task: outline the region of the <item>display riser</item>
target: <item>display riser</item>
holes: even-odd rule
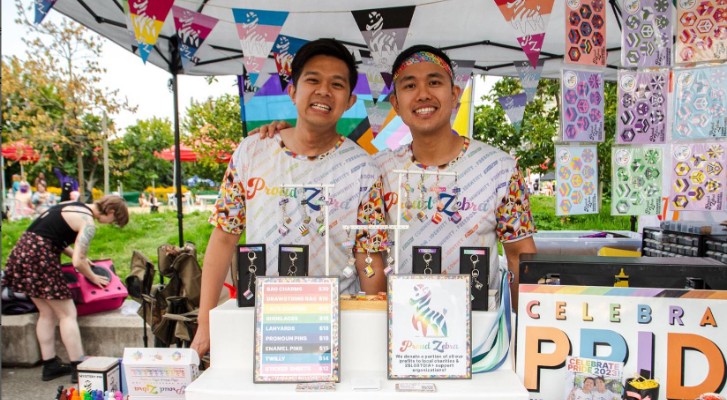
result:
[[[295,384],[254,384],[253,376],[254,308],[238,308],[233,299],[211,311],[210,315],[211,337],[211,367],[186,389],[186,400],[197,400],[213,398],[236,399],[289,399],[293,398],[348,399],[386,399],[419,398],[424,394],[395,392],[395,384],[401,382],[411,382],[406,380],[387,380],[387,314],[383,311],[342,310],[340,319],[341,339],[341,382],[337,384],[335,392],[300,393],[295,391]],[[475,374],[471,380],[425,380],[437,384],[438,392],[425,396],[452,399],[528,399],[528,393],[513,369],[512,360],[508,359],[498,371],[484,374]],[[474,311],[472,315],[473,343],[478,343],[497,317],[495,312]],[[373,378],[380,381],[381,391],[354,391],[352,384],[353,378]]]

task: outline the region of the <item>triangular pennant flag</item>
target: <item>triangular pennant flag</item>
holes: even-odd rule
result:
[[[292,71],[291,67],[293,59],[298,50],[307,42],[306,40],[290,36],[283,35],[279,35],[272,49],[273,54],[281,85],[283,89],[289,84],[292,79]]]
[[[454,84],[460,88],[460,97],[458,100],[459,102],[467,86],[473,71],[475,64],[475,60],[452,60],[454,79]]]
[[[234,8],[232,10],[238,33],[244,58],[243,62],[251,82],[255,84],[258,76],[277,38],[279,33],[287,18],[288,12],[245,9]]]
[[[539,59],[539,56],[541,51],[545,33],[541,33],[537,34],[522,36],[517,38],[518,42],[525,53],[532,66],[536,66]]]
[[[536,94],[539,81],[541,76],[544,63],[544,60],[538,60],[536,69],[535,67],[534,69],[528,61],[515,61],[514,64],[515,68],[519,75],[522,87],[527,96],[527,103],[531,102],[534,98]]]
[[[185,70],[190,61],[196,64],[198,60],[194,55],[214,28],[218,21],[218,19],[199,13],[177,6],[173,6],[172,10],[176,32],[180,40],[179,50],[182,63]]]
[[[475,60],[452,60],[454,79],[454,84],[460,88],[460,91],[457,106],[452,111],[449,122],[453,124],[456,118],[460,113],[460,102],[462,101],[463,95],[470,79],[475,64]]]
[[[58,0],[35,0],[35,14],[34,23],[39,25],[43,21],[46,16],[50,11],[57,1]]]
[[[374,137],[378,135],[384,122],[389,114],[392,108],[392,104],[387,101],[383,101],[375,102],[366,100],[368,101],[364,101],[366,109],[371,128],[373,132]]]
[[[508,96],[504,96],[497,99],[505,111],[508,118],[515,129],[515,131],[519,134],[527,100],[527,96],[524,92],[519,94]]]
[[[361,32],[370,52],[370,56],[378,73],[384,72],[389,73],[395,59],[403,48],[410,24],[416,7],[412,6],[358,10],[352,11],[353,16]],[[372,93],[376,99],[381,91],[375,91],[372,84]]]
[[[472,128],[470,111],[472,106],[472,84],[468,83],[461,97],[461,101],[458,108],[454,121],[452,121],[452,128],[462,136],[471,137],[471,126]],[[471,78],[469,82],[473,82]]]
[[[125,18],[126,25],[128,33],[130,37],[130,47],[132,53],[136,53],[138,47],[138,43],[136,40],[136,36],[134,32],[133,24],[131,19],[131,15],[128,1],[122,1],[122,6]]]
[[[530,61],[532,66],[535,67],[541,51],[545,33],[553,6],[555,0],[521,0],[517,1],[509,0],[494,0],[505,19],[510,25],[518,42]]]
[[[129,0],[129,11],[132,25],[134,29],[135,38],[139,45],[139,54],[145,64],[156,42],[167,17],[173,4],[174,0],[159,0],[151,2],[138,2],[133,0]]]
[[[384,90],[386,88],[386,84],[382,76],[382,71],[376,65],[374,60],[370,56],[370,52],[364,50],[360,50],[361,59],[361,63],[358,67],[359,71],[364,73],[368,82],[371,93],[374,100],[378,100],[379,96]]]

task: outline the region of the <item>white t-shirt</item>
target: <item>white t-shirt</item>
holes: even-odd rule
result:
[[[410,145],[404,145],[392,151],[386,151],[376,154],[374,158],[385,175],[384,186],[387,215],[392,224],[399,222],[410,227],[399,233],[399,274],[412,273],[412,246],[442,246],[442,274],[459,274],[460,246],[490,247],[490,271],[489,288],[498,289],[497,239],[505,242],[516,241],[530,236],[536,231],[531,215],[526,183],[516,166],[515,160],[507,154],[491,146],[475,140],[465,139],[461,154],[445,166],[433,167],[423,165],[414,161]],[[457,172],[457,177],[449,176],[423,175],[425,191],[423,198],[420,188],[422,174],[401,175],[402,187],[399,191],[399,175],[394,170]],[[411,187],[408,198],[411,203],[411,209],[406,209],[405,187]],[[416,216],[421,210],[427,215],[423,221]],[[487,285],[483,271],[480,282]],[[460,188],[460,193],[455,195],[456,187]],[[404,216],[404,212],[408,213],[409,221]],[[437,210],[438,202],[442,210]]]
[[[591,393],[592,393],[593,397],[591,398],[594,400],[612,400],[619,399],[622,397],[607,389],[603,392],[601,393],[594,389]]]
[[[574,395],[573,400],[591,400],[594,398],[593,396],[594,390],[589,393],[585,393],[581,388],[577,388],[575,391]]]
[[[280,245],[309,244],[308,276],[325,276],[325,239],[318,232],[317,218],[324,216],[321,200],[323,191],[313,187],[281,189],[280,185],[301,184],[333,184],[328,196],[329,210],[329,264],[331,276],[340,276],[341,293],[356,293],[360,288],[356,275],[346,278],[341,274],[350,258],[353,240],[356,236],[353,231],[349,234],[343,229],[343,225],[384,224],[381,176],[378,168],[368,154],[351,140],[341,137],[333,149],[317,157],[298,156],[285,147],[280,136],[261,140],[259,134],[243,139],[234,153],[226,171],[210,222],[227,233],[240,234],[245,231],[247,244],[266,244],[267,268],[266,275],[278,275],[278,253]],[[369,233],[368,241],[362,239],[364,232],[359,232],[356,251],[380,251],[373,243],[380,243],[383,249],[387,233],[379,231]],[[284,224],[289,231],[284,236],[279,231]],[[310,217],[310,222],[304,223],[305,216]],[[279,204],[286,199],[285,208]],[[290,217],[289,223],[283,220]]]

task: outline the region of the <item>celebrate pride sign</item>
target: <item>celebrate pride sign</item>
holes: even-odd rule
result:
[[[727,349],[727,291],[688,290],[538,285],[520,285],[517,341],[517,371],[530,395],[530,399],[562,400],[566,380],[566,357],[572,356],[624,363],[624,379],[634,377],[640,370],[649,370],[660,383],[659,399],[693,399],[706,392],[727,393],[724,349]]]

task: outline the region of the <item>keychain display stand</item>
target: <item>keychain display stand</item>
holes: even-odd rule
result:
[[[397,392],[395,386],[403,381],[387,380],[387,312],[378,311],[344,310],[340,312],[341,351],[341,380],[333,392],[296,392],[296,384],[253,384],[254,309],[240,308],[232,300],[210,311],[211,340],[211,367],[186,389],[186,400],[195,400],[217,398],[233,400],[264,399],[334,399],[371,400],[426,398],[447,400],[478,399],[507,400],[528,400],[528,392],[514,371],[510,356],[499,369],[488,373],[473,375],[471,380],[408,381],[434,383],[437,389],[437,393],[425,393]],[[492,324],[498,313],[474,311],[472,315],[472,338],[481,338]],[[361,380],[374,381],[380,384],[380,390],[364,390],[357,385]]]

